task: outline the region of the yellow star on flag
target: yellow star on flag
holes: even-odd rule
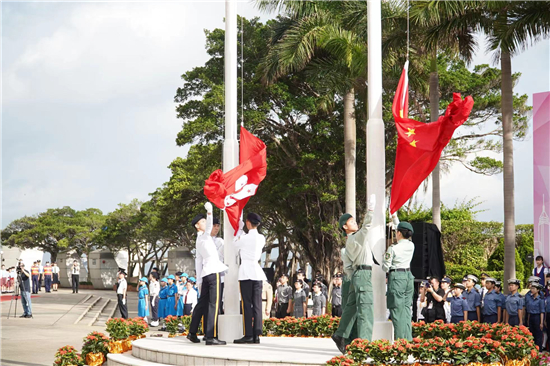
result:
[[[408,132],[406,134],[409,138],[411,135],[415,135],[415,129],[412,129],[408,128]]]
[[[416,148],[416,143],[419,141],[416,140],[414,140],[410,142],[410,145]]]

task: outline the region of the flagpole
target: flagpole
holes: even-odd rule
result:
[[[223,148],[223,171],[227,172],[238,165],[239,147],[237,139],[237,34],[237,23],[236,0],[225,0],[225,48],[224,52],[225,96],[225,138]],[[224,261],[229,268],[224,280],[224,315],[219,315],[218,334],[218,339],[230,342],[243,336],[242,319],[239,310],[240,292],[238,282],[238,269],[237,254],[233,245],[234,232],[226,213],[224,211]]]
[[[382,53],[381,0],[368,0],[367,16],[368,32],[368,112],[367,135],[367,197],[374,193],[376,197],[376,205],[372,223],[368,235],[368,241],[375,257],[380,264],[384,256],[386,243],[385,236],[385,209],[386,205],[385,188],[385,143],[384,124],[382,118]],[[380,339],[393,340],[393,330],[391,322],[386,319],[386,277],[380,266],[374,266],[372,273],[372,279],[374,307],[374,323],[373,340]]]

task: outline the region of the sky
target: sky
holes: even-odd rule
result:
[[[179,147],[174,143],[183,121],[176,118],[174,98],[176,90],[182,83],[181,74],[207,62],[204,29],[224,28],[224,1],[183,1],[170,3],[40,2],[2,2],[2,114],[2,229],[16,218],[39,213],[53,207],[70,206],[78,210],[95,206],[107,213],[135,198],[146,200],[148,195],[170,178],[169,163],[179,156],[184,158],[189,147]],[[479,219],[503,221],[502,174],[490,177],[476,175],[457,165],[442,180],[442,202],[448,205],[477,197],[481,201]],[[520,94],[527,93],[532,101],[532,93],[550,90],[550,43],[544,40],[512,60],[513,71],[523,73],[514,91]],[[530,134],[526,141],[515,144],[516,223],[532,223],[532,139]],[[258,15],[265,22],[270,16],[259,12],[250,2],[238,2],[238,13],[248,18]],[[490,55],[484,55],[482,43],[472,65],[491,62]],[[419,194],[419,202],[430,206],[431,194]]]

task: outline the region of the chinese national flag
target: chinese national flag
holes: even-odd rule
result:
[[[391,195],[390,213],[396,212],[412,196],[419,186],[433,170],[439,161],[442,151],[451,139],[456,128],[463,124],[468,118],[474,103],[471,96],[462,99],[459,93],[453,93],[453,101],[447,108],[445,115],[439,117],[436,122],[424,123],[407,118],[408,112],[408,97],[407,62],[402,73],[394,99],[392,109],[398,134],[398,141]]]
[[[208,199],[216,206],[221,209],[227,212],[230,223],[237,234],[239,219],[244,208],[250,197],[254,195],[261,181],[265,178],[267,166],[266,155],[266,145],[259,139],[246,130],[243,126],[241,129],[240,154],[240,165],[226,173],[219,169],[213,172],[205,182],[204,192]]]

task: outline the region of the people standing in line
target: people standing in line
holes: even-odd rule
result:
[[[39,274],[38,287],[38,291],[40,292],[44,282],[44,268],[40,259],[37,262],[39,269]]]
[[[127,282],[125,278],[126,274],[125,269],[119,269],[118,277],[117,290],[117,294],[118,308],[122,319],[128,319],[127,302]],[[75,293],[74,291],[73,289],[73,293]]]
[[[328,288],[326,284],[324,283],[326,282],[324,278],[320,272],[316,273],[315,282],[319,284],[321,292],[325,297],[325,299],[328,299]]]
[[[78,293],[79,286],[79,282],[80,266],[78,261],[74,259],[73,264],[72,268],[71,266],[71,271],[72,287],[73,293]]]
[[[262,317],[264,320],[270,318],[271,315],[271,311],[273,303],[273,289],[271,285],[268,281],[269,280],[265,280],[262,284]]]
[[[177,287],[175,283],[175,276],[170,274],[167,278],[168,282],[166,296],[167,294],[166,309],[166,316],[170,315],[175,316],[177,315],[177,305],[175,299],[175,298],[177,291]]]
[[[467,300],[468,304],[468,320],[472,321],[477,320],[475,321],[480,321],[481,317],[480,315],[481,297],[478,291],[474,288],[476,283],[478,282],[478,278],[473,275],[466,275],[466,290],[463,294]]]
[[[281,284],[277,287],[276,292],[276,298],[277,304],[276,317],[280,319],[284,318],[290,314],[289,307],[290,300],[292,296],[293,290],[292,292],[292,287],[288,285],[288,275],[282,274],[279,280]]]
[[[186,288],[187,279],[185,276],[185,281],[183,281],[183,273],[181,272],[176,272],[176,281],[177,279],[176,286],[177,290],[175,298],[175,301],[177,305],[176,312],[176,316],[180,317],[184,315],[184,307],[183,294]]]
[[[507,297],[505,303],[505,318],[504,323],[514,326],[523,325],[523,311],[524,305],[523,298],[519,295],[518,291],[520,284],[520,280],[514,278],[508,280],[508,288],[510,293]]]
[[[495,290],[496,279],[489,277],[485,277],[485,285],[486,291],[484,297],[484,305],[482,310],[483,314],[483,322],[491,324],[498,323],[501,321],[500,316],[501,306],[500,301],[500,297]]]
[[[159,301],[160,285],[158,281],[158,272],[151,272],[149,276],[149,301],[150,305],[151,321],[150,325],[154,327],[159,326],[159,316],[158,312],[159,308]]]
[[[205,336],[207,336],[206,345],[224,345],[227,343],[218,339],[218,319],[221,303],[221,274],[229,268],[220,261],[216,247],[211,235],[213,225],[212,204],[207,201],[205,208],[207,212],[206,217],[203,213],[198,215],[192,220],[192,224],[197,231],[196,256],[195,260],[198,284],[200,285],[200,296],[197,304],[193,312],[189,333],[187,337],[193,343],[201,343],[196,334],[202,317],[205,316],[206,323]]]
[[[302,288],[305,293],[306,299],[309,298],[309,295],[311,291],[310,287],[307,282],[304,271],[302,269],[298,269],[296,273],[296,279],[302,281]]]
[[[342,313],[342,274],[339,272],[335,274],[333,280],[333,284],[331,296],[332,305],[331,312],[333,317],[341,317]]]
[[[31,290],[30,279],[31,275],[25,268],[25,264],[21,262],[19,265],[21,269],[21,282],[19,283],[21,296],[21,301],[24,311],[23,315],[19,318],[32,318]]]
[[[440,279],[436,276],[432,276],[430,280],[430,285],[426,289],[426,300],[427,304],[426,307],[425,320],[427,323],[431,323],[437,320],[445,321],[444,300],[445,294],[444,290],[440,288]],[[421,299],[422,302],[424,299]]]
[[[449,277],[445,276],[441,281],[440,287],[444,290],[445,294],[444,300],[445,299],[449,296],[452,296],[452,292],[451,285],[452,281]],[[444,307],[446,323],[450,323],[451,321],[451,306],[450,302],[444,301]]]
[[[49,262],[46,262],[46,266],[45,264],[43,271],[44,271],[44,284],[46,294],[51,292],[52,280],[52,267]]]
[[[376,203],[375,199],[375,195],[371,195],[367,207],[367,211],[361,228],[359,228],[355,219],[349,214],[342,215],[339,220],[339,227],[347,237],[345,251],[353,271],[350,285],[348,293],[348,299],[342,315],[338,329],[333,335],[332,338],[341,352],[345,353],[346,342],[348,344],[352,328],[356,322],[357,330],[357,336],[362,339],[372,340],[374,320],[373,295],[373,291],[371,279],[372,275],[372,267],[375,263],[373,254],[370,245],[367,240],[368,232],[372,222],[374,208]]]
[[[258,228],[261,223],[261,216],[252,212],[246,216],[246,223],[240,222],[237,236],[234,242],[234,246],[241,260],[239,268],[238,277],[241,296],[241,302],[243,321],[243,331],[244,335],[242,338],[234,340],[234,343],[241,344],[260,343],[260,339],[263,329],[262,300],[263,282],[267,280],[265,273],[259,264],[263,250],[266,241],[264,236],[258,232]],[[248,230],[247,234],[242,230],[245,224]]]
[[[462,283],[456,283],[452,288],[452,295],[446,296],[446,302],[450,304],[451,308],[451,318],[450,323],[456,324],[467,319],[468,309],[468,304],[466,298],[462,295],[466,288]]]
[[[410,263],[414,253],[415,247],[411,239],[414,232],[412,225],[407,222],[400,222],[395,213],[392,216],[392,222],[396,230],[396,235],[397,243],[390,245],[385,254],[382,264],[382,269],[388,273],[387,307],[390,311],[390,315],[394,328],[394,339],[401,339],[412,340],[412,327],[411,323],[412,315],[411,311],[414,292],[414,277],[410,271]],[[444,289],[436,289],[442,294],[441,303],[441,308],[443,308]],[[428,303],[436,298],[436,294],[428,295]],[[440,306],[436,305],[436,311]]]
[[[3,293],[7,292],[7,287],[9,275],[9,272],[6,270],[5,265],[2,264],[1,266],[0,273],[1,292]]]
[[[187,281],[185,287],[182,297],[183,307],[183,315],[186,316],[192,315],[192,313],[198,301],[198,295],[197,291],[193,287],[193,281]]]
[[[32,267],[31,266],[32,286],[32,292],[33,294],[37,294],[39,290],[39,268],[37,262],[38,261],[34,261]]]
[[[168,291],[167,282],[168,282],[167,278],[162,278],[160,282],[159,301],[159,306],[158,313],[159,321],[162,322],[167,315],[166,308],[166,304],[168,296],[167,295],[167,289]],[[164,326],[159,330],[164,330],[166,325],[162,325]]]
[[[495,292],[497,292],[500,309],[499,315],[501,317],[499,318],[501,323],[504,323],[504,313],[505,307],[506,297],[507,296],[502,293],[502,286],[501,281],[496,281],[495,284]]]
[[[527,314],[527,322],[529,330],[533,335],[535,344],[542,350],[543,344],[544,314],[545,316],[545,304],[544,300],[541,296],[540,293],[543,287],[540,283],[533,283],[530,288],[530,292],[532,296],[528,297],[526,295],[525,304],[525,310]]]
[[[544,259],[541,255],[537,256],[535,260],[536,264],[532,272],[532,275],[535,276],[539,277],[539,283],[544,285],[545,284],[546,276],[549,272],[549,268],[544,265]]]
[[[322,282],[315,282],[312,287],[313,291],[312,296],[313,307],[312,316],[320,316],[326,314],[326,305],[327,301],[326,297],[322,292]]]
[[[138,290],[138,317],[143,317],[145,322],[148,322],[147,318],[150,314],[149,309],[149,292],[147,287],[148,281],[146,277],[142,277],[139,281],[138,287],[137,292]]]
[[[294,284],[295,286],[295,290],[289,302],[287,313],[296,318],[306,317],[307,305],[307,297],[303,288],[303,280],[297,279]]]
[[[54,292],[58,291],[58,286],[60,282],[59,279],[59,272],[60,270],[55,261],[52,264],[52,287]]]

